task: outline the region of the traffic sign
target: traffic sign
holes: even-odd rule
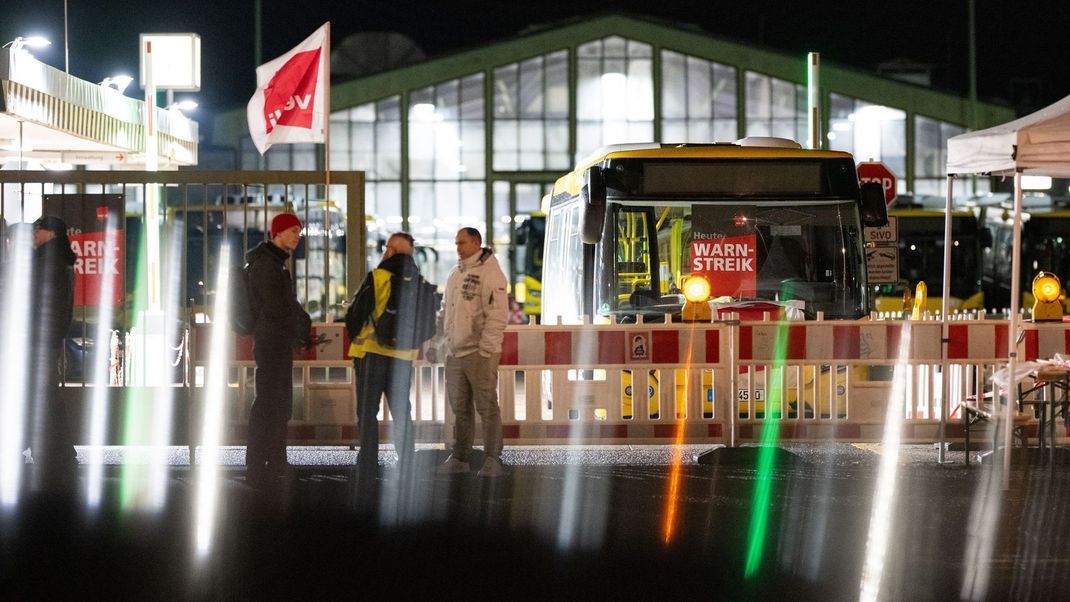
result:
[[[875,182],[881,185],[884,192],[886,204],[891,205],[897,196],[896,185],[896,176],[883,162],[877,161],[866,161],[858,164],[857,169],[858,177],[860,183]]]
[[[892,284],[897,283],[899,278],[898,262],[898,246],[882,246],[870,247],[865,249],[866,256],[867,278],[869,284]]]
[[[888,244],[897,243],[898,239],[897,217],[889,215],[888,222],[885,226],[877,227],[864,227],[864,239],[866,243],[883,244]]]

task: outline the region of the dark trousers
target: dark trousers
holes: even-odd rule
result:
[[[293,398],[293,355],[289,346],[279,344],[277,340],[258,342],[254,344],[254,356],[256,361],[255,382],[256,396],[250,412],[246,460],[247,469],[264,469],[267,462],[278,468],[286,464],[287,425],[292,414]]]
[[[62,342],[49,347],[44,347],[37,352],[34,364],[31,368],[28,420],[28,442],[35,465],[35,486],[50,489],[67,489],[74,486],[77,462],[74,444],[74,429],[65,402],[59,397],[60,364],[61,353],[56,353]]]
[[[410,413],[411,361],[369,353],[362,358],[354,358],[357,401],[357,413],[359,433],[358,469],[361,475],[374,475],[378,462],[379,437],[377,415],[382,397],[385,393],[393,422],[393,439],[400,465],[404,469],[411,466],[414,456],[414,438]]]

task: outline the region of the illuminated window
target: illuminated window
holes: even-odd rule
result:
[[[494,70],[493,138],[493,168],[497,171],[536,170],[566,170],[570,168],[568,129],[569,100],[568,85],[568,53],[564,50],[498,68]]]
[[[427,263],[421,266],[426,277],[432,282],[443,283],[449,270],[456,261],[454,239],[459,227],[475,227],[486,236],[485,125],[484,74],[474,75],[411,91],[408,104],[409,162],[409,230],[423,250]]]
[[[653,141],[653,103],[652,50],[650,45],[625,39],[616,35],[579,46],[577,61],[577,161],[601,146],[610,144]]]
[[[738,139],[736,68],[666,50],[662,52],[662,102],[661,106],[662,126],[662,142],[729,142]]]
[[[884,162],[897,176],[897,188],[900,193],[906,192],[905,168],[906,164],[905,111],[885,106],[872,104],[833,93],[830,101],[828,143],[829,149],[849,152],[854,155],[856,162],[875,160]]]
[[[803,142],[807,139],[806,98],[805,87],[799,84],[749,71],[745,75],[746,112],[745,116],[746,136],[774,136]]]

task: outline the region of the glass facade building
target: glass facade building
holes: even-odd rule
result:
[[[366,172],[366,221],[369,233],[368,260],[377,261],[377,245],[392,230],[409,230],[423,248],[420,258],[432,280],[442,281],[455,259],[453,240],[459,226],[476,226],[496,248],[507,271],[514,270],[507,253],[517,225],[535,211],[555,180],[602,145],[635,142],[692,143],[733,141],[746,136],[778,136],[804,142],[808,139],[805,56],[787,56],[717,40],[698,33],[627,17],[609,16],[521,37],[485,48],[335,85],[332,97],[330,169]],[[833,66],[821,67],[821,135],[825,148],[852,152],[858,161],[881,160],[897,174],[900,193],[943,195],[947,138],[966,131],[970,110],[964,98]],[[260,159],[247,136],[215,141],[237,147],[240,169],[324,169],[322,145],[277,145]],[[979,128],[1014,117],[1011,110],[981,103],[974,122]],[[956,194],[986,193],[987,181],[963,179],[957,182]]]

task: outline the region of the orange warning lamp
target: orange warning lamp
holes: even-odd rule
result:
[[[682,309],[681,319],[686,322],[710,322],[712,318],[712,313],[708,303],[711,292],[711,285],[705,277],[700,275],[693,275],[686,278],[683,282],[682,292],[686,301]]]
[[[1035,300],[1032,311],[1033,321],[1061,321],[1063,317],[1063,306],[1059,299],[1061,294],[1061,286],[1059,278],[1053,273],[1042,271],[1036,275],[1032,284],[1032,291]]]
[[[911,315],[911,319],[916,320],[922,319],[927,305],[927,286],[924,281],[919,281],[915,287],[914,303]]]
[[[909,314],[912,312],[914,304],[914,299],[913,294],[909,286],[904,287],[903,300],[903,309],[904,315]]]

